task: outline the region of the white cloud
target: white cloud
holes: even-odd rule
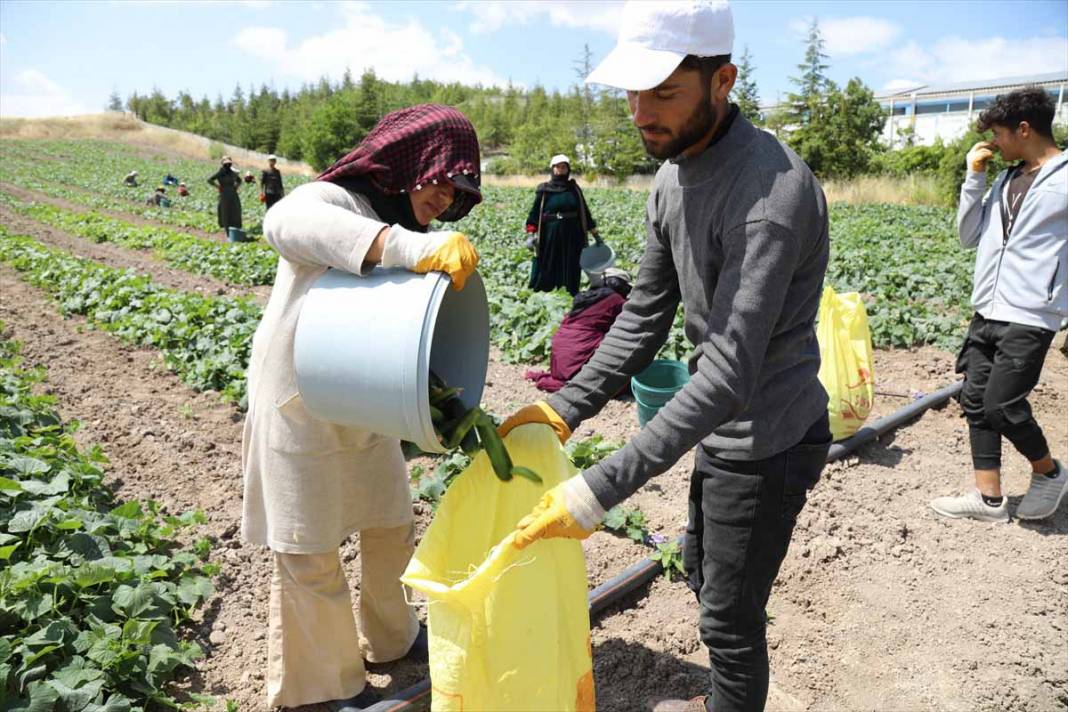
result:
[[[196,4],[201,5],[235,5],[255,9],[264,9],[274,7],[276,0],[196,0]],[[111,4],[150,6],[171,5],[181,5],[186,6],[190,5],[190,0],[111,0]]]
[[[913,40],[887,54],[887,70],[898,77],[907,78],[917,84],[969,81],[1055,72],[1068,72],[1068,37],[1001,38],[968,39],[957,36],[948,36],[940,39],[927,49]]]
[[[895,93],[918,87],[924,83],[915,80],[896,78],[885,83],[879,91],[879,94],[888,94]]]
[[[0,96],[0,115],[7,117],[31,117],[72,115],[89,113],[89,109],[72,97],[69,92],[36,69],[27,69],[14,76],[11,82],[13,91],[5,90]]]
[[[234,45],[271,66],[274,71],[312,82],[323,76],[338,78],[347,66],[357,76],[364,68],[373,68],[379,77],[391,81],[408,81],[414,74],[441,81],[458,81],[466,84],[503,85],[508,83],[491,68],[476,64],[464,50],[462,38],[447,29],[430,29],[412,19],[402,23],[391,23],[373,14],[365,3],[350,3],[340,6],[343,27],[309,37],[292,46],[285,30],[273,27],[246,27],[235,36]]]
[[[854,17],[817,20],[821,36],[824,41],[826,54],[831,58],[855,55],[883,50],[888,47],[900,36],[902,29],[899,25],[881,18],[859,16]],[[812,18],[801,18],[790,21],[790,30],[796,37],[803,39],[807,37]]]
[[[524,25],[545,16],[553,27],[587,28],[616,35],[622,2],[609,2],[602,0],[499,0],[487,1],[464,0],[453,5],[455,10],[469,12],[475,16],[470,28],[475,34],[495,31],[507,25]]]

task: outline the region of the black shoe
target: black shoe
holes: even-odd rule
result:
[[[375,662],[365,661],[365,668],[372,672],[377,672],[386,670],[395,664],[402,661],[424,664],[428,663],[429,658],[428,649],[428,632],[426,626],[420,624],[418,633],[413,643],[407,652],[400,658],[392,661],[384,662]]]
[[[370,686],[366,686],[362,692],[355,696],[346,699],[330,701],[323,703],[331,712],[358,712],[367,708],[373,705],[382,699]]]

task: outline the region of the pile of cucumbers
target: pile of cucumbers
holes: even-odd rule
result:
[[[459,397],[461,389],[449,386],[431,370],[429,377],[429,398],[431,418],[440,443],[449,450],[459,447],[469,456],[473,457],[479,450],[485,450],[497,477],[502,481],[509,481],[516,475],[540,484],[542,480],[538,474],[528,468],[514,465],[508,452],[496,430],[496,426],[491,416],[477,406],[467,410]]]

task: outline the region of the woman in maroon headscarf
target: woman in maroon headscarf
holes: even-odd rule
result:
[[[405,462],[397,439],[318,420],[306,410],[297,391],[292,353],[295,328],[303,298],[317,278],[331,266],[361,276],[377,266],[447,272],[458,290],[477,266],[477,253],[464,234],[426,231],[431,220],[458,221],[480,200],[479,150],[474,128],[460,112],[446,106],[422,105],[388,114],[353,151],[312,181],[281,199],[264,217],[264,236],[280,255],[275,285],[253,342],[248,372],[248,410],[243,437],[244,502],[242,532],[246,541],[271,548],[274,562],[269,607],[267,694],[269,707],[326,702],[335,710],[356,710],[376,699],[366,684],[364,660],[376,664],[403,658],[426,660],[426,635],[407,603],[399,579],[414,549],[413,517]],[[361,580],[359,627],[355,624],[349,592],[337,552],[342,542],[354,532],[360,532]]]

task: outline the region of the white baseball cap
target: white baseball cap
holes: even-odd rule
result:
[[[595,83],[633,91],[647,90],[659,85],[673,72],[687,55],[707,57],[732,53],[734,34],[733,17],[728,0],[632,0],[624,6],[616,46],[586,79],[586,83]]]
[[[275,160],[276,162],[277,158],[275,154],[269,154],[267,158],[268,161]]]
[[[551,168],[560,163],[566,163],[570,166],[570,159],[566,155],[562,154],[556,154],[551,158],[550,163],[550,168]]]

